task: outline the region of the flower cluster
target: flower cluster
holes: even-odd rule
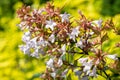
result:
[[[24,43],[24,44],[19,46],[22,52],[23,50],[24,54],[26,54],[33,57],[39,58],[45,55],[49,55],[49,59],[46,63],[46,70],[44,74],[41,77],[48,80],[61,80],[67,77],[67,74],[69,74],[71,70],[77,75],[78,75],[79,79],[83,79],[86,75],[88,79],[90,76],[95,77],[96,77],[101,74],[97,71],[102,69],[105,73],[105,66],[109,67],[111,66],[107,65],[106,59],[109,58],[118,61],[117,55],[115,54],[109,54],[108,52],[104,52],[102,49],[102,45],[105,41],[109,39],[106,30],[112,29],[113,25],[111,25],[111,21],[107,21],[107,22],[103,24],[103,22],[100,18],[100,20],[89,20],[80,12],[79,11],[80,16],[80,20],[71,21],[71,17],[70,14],[66,13],[61,13],[61,9],[59,8],[55,8],[52,3],[48,3],[45,8],[39,9],[31,9],[30,6],[25,6],[18,10],[17,12],[18,16],[21,20],[20,24],[18,24],[18,26],[24,33],[22,39]]]

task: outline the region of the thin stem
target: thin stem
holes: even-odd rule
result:
[[[63,61],[63,64],[71,67],[82,67],[80,66],[76,66],[73,64],[68,63],[67,61]]]
[[[107,73],[103,70],[104,74],[106,75],[109,80],[111,80],[111,79]]]

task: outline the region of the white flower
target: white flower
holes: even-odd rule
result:
[[[23,30],[23,26],[27,25],[26,24],[26,22],[20,22],[22,23],[18,24],[18,27],[22,30]]]
[[[72,29],[71,35],[70,33],[69,36],[71,40],[72,38],[75,42],[75,37],[78,37],[79,32],[80,33],[79,29],[79,25],[78,27]]]
[[[33,9],[33,13],[36,14],[37,14],[37,9]]]
[[[60,14],[61,18],[62,18],[62,22],[66,21],[69,22],[69,18],[70,14],[69,14],[63,13],[65,14]]]
[[[24,54],[30,54],[30,47],[26,45],[20,45],[19,47],[21,51],[23,51]]]
[[[71,34],[76,36],[77,38],[79,33],[80,33],[79,29],[79,25],[78,27],[72,29],[72,30]]]
[[[24,35],[28,36],[32,36],[31,35],[30,31],[28,31],[24,33]]]
[[[114,60],[117,60],[118,59],[116,54],[112,55],[107,55],[105,56]]]
[[[30,40],[30,37],[25,35],[22,36],[22,41],[26,43]]]
[[[88,59],[89,58],[80,58],[78,61],[82,64],[86,63]]]
[[[69,34],[70,39],[74,39],[72,40],[75,41],[75,35],[71,34]]]
[[[84,73],[85,72],[86,72],[90,70],[91,68],[91,66],[87,65],[83,68]]]
[[[35,49],[35,51],[30,55],[33,57],[39,58],[39,49]]]
[[[53,80],[55,80],[56,74],[55,72],[49,74],[55,79]]]
[[[67,72],[68,74],[68,69],[65,69],[62,73],[61,77],[62,75],[62,77],[66,77]]]
[[[86,61],[89,59],[87,58],[81,58],[78,60],[82,65],[83,67],[84,65],[83,72],[86,72],[86,75],[92,76],[96,76],[96,66],[93,67],[92,72],[91,69],[93,65],[92,60]]]
[[[94,66],[92,70],[93,71],[89,73],[89,76],[97,76],[96,71],[96,66]]]
[[[36,47],[37,41],[37,37],[36,37],[32,39],[26,43],[29,47],[34,48]]]
[[[62,59],[59,59],[57,63],[59,66],[59,67],[62,66],[63,62]]]
[[[101,19],[99,20],[92,21],[92,24],[90,25],[94,26],[101,27],[102,23],[102,20]]]
[[[50,20],[48,21],[46,21],[46,26],[44,27],[49,28],[53,31],[55,26],[57,25],[54,21]]]
[[[45,64],[47,64],[47,68],[53,68],[54,64],[53,66],[54,60],[52,59],[48,59],[50,60],[46,62],[48,63]]]
[[[44,40],[43,37],[40,37],[38,43],[37,41],[37,45],[43,45],[44,44]]]
[[[55,39],[55,35],[53,34],[51,34],[48,40],[52,42],[50,43],[54,43]]]
[[[88,75],[92,72],[91,71],[90,69],[86,71],[86,75]]]
[[[64,55],[66,51],[66,45],[64,44],[61,49],[61,51]]]
[[[37,46],[42,46],[43,47],[47,46],[48,42],[43,39],[43,37],[40,37],[38,43],[37,41]]]
[[[21,23],[17,25],[21,30],[28,29],[30,27],[28,26],[27,26],[25,21],[22,21]]]
[[[92,61],[93,60],[89,61],[83,64],[84,68],[83,69],[84,72],[86,72],[90,70],[93,64],[92,65]]]
[[[22,41],[26,43],[27,42],[29,41],[31,37],[31,33],[28,31],[27,33],[26,31],[22,37]]]
[[[93,32],[88,33],[91,35],[92,35],[95,33]]]
[[[25,20],[28,19],[28,15],[25,15],[24,18]]]
[[[100,63],[100,59],[97,59],[95,63],[95,64],[99,64]]]
[[[45,54],[44,48],[40,48],[39,51],[40,52],[38,53]]]
[[[80,39],[80,41],[76,43],[76,46],[82,48],[84,47],[83,43]]]

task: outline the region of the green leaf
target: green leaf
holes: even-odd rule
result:
[[[42,74],[41,73],[37,73],[33,75],[31,79],[32,80],[36,78],[39,78]]]
[[[74,62],[75,67],[76,66],[77,66],[78,61],[76,59]]]
[[[83,55],[81,54],[74,54],[73,58],[74,56],[74,60],[80,59],[79,58]]]
[[[70,63],[73,63],[74,59],[74,58],[73,54],[67,53],[66,54],[62,56],[63,61],[66,61]]]
[[[79,53],[83,51],[79,48],[77,47],[75,48],[74,49],[75,52],[79,52]]]
[[[65,61],[66,59],[66,55],[65,53],[62,57],[62,60]]]
[[[67,77],[67,80],[72,80],[71,75],[70,73]]]

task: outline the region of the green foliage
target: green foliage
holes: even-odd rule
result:
[[[30,57],[27,56],[20,52],[19,48],[18,50],[18,44],[19,46],[22,42],[21,41],[21,33],[19,29],[15,25],[19,23],[19,21],[16,15],[16,10],[24,4],[26,5],[30,5],[34,7],[40,7],[50,0],[0,0],[0,80],[39,80],[40,73],[44,71],[45,69],[45,64],[43,63],[44,59],[37,60],[37,59]],[[120,17],[120,11],[118,6],[120,6],[120,0],[55,0],[54,2],[55,6],[57,6],[61,7],[63,12],[68,12],[75,16],[76,18],[78,15],[77,11],[80,10],[88,17],[96,19],[98,18],[102,18],[107,19],[112,16],[112,17],[114,21],[116,27],[119,27],[120,25],[119,21]],[[111,54],[113,53],[117,53],[119,56],[120,58],[120,50],[119,48],[116,52],[111,50],[112,49],[115,47],[114,43],[120,41],[120,36],[115,36],[115,34],[111,34],[110,31],[108,35],[106,33],[103,37],[103,39],[109,37],[111,41],[107,41],[104,43],[103,50],[108,50],[111,52]],[[75,79],[73,75],[71,78],[72,73],[71,73],[67,76],[67,80],[72,80],[77,79],[75,75]],[[113,74],[113,80],[119,80],[120,78],[120,76],[117,74]],[[93,80],[106,80],[101,76],[97,78],[99,79],[90,79]],[[73,58],[72,55],[69,55],[69,58]],[[81,57],[76,55],[77,56],[73,59],[77,59],[77,57]],[[108,46],[112,46],[111,47],[109,50],[108,48]],[[119,33],[120,29],[119,31],[118,29],[118,35]],[[111,37],[113,38],[115,39],[111,39]]]

